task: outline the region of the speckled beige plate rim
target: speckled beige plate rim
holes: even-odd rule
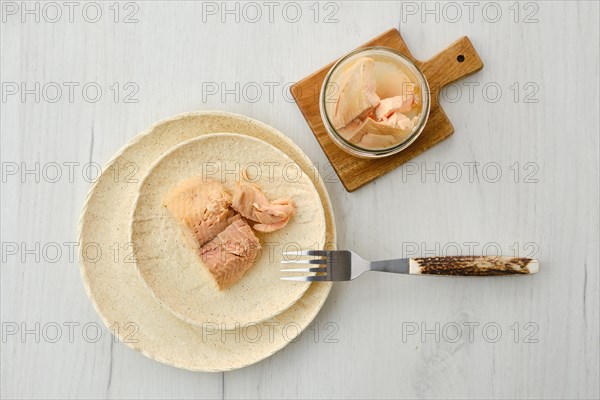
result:
[[[214,372],[227,371],[253,364],[267,358],[287,345],[297,334],[284,343],[274,343],[256,354],[248,353],[248,348],[242,349],[241,358],[228,362],[220,362],[195,363],[190,359],[173,357],[169,349],[165,350],[159,338],[157,343],[152,343],[152,331],[148,340],[149,344],[126,341],[126,333],[118,329],[116,336],[129,347],[156,361],[179,368],[195,371]],[[136,136],[120,149],[106,165],[103,170],[103,174],[121,157],[129,150],[140,144],[145,139],[152,136],[154,130],[164,124],[191,117],[208,118],[213,117],[237,120],[241,124],[251,127],[255,126],[274,137],[274,145],[296,161],[296,157],[302,158],[304,163],[311,163],[307,156],[287,137],[268,125],[242,115],[220,111],[195,111],[181,114],[160,120]],[[88,269],[95,266],[89,264],[82,252],[86,224],[94,222],[89,220],[88,208],[96,195],[96,191],[101,181],[102,176],[93,183],[88,193],[82,209],[78,227],[78,234],[80,271],[86,293],[98,315],[105,325],[109,327],[115,322],[120,322],[111,317],[111,307],[122,307],[123,305],[102,302],[93,295],[97,285],[88,274]],[[322,307],[331,289],[332,284],[329,282],[312,285],[302,298],[298,301],[299,307],[308,306],[299,312],[303,318],[301,329],[304,330],[316,316]],[[327,230],[327,243],[335,243],[336,239],[335,223],[330,200],[320,175],[312,173],[313,181],[319,193],[326,214]],[[295,305],[293,310],[287,310],[278,316],[277,319],[288,320],[294,320]],[[130,209],[131,204],[120,205]],[[220,132],[217,128],[213,133]],[[296,152],[294,156],[289,151]],[[198,345],[200,351],[203,345]],[[236,350],[234,345],[230,350]],[[148,298],[154,300],[149,294]]]

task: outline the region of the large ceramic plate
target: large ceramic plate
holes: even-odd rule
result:
[[[298,300],[309,287],[310,282],[292,282],[279,280],[283,252],[304,249],[322,249],[325,241],[325,216],[319,195],[309,176],[301,171],[300,167],[282,151],[262,140],[245,135],[225,133],[216,133],[189,140],[177,146],[161,157],[150,169],[139,186],[139,193],[134,202],[131,229],[131,242],[135,249],[136,264],[141,277],[158,300],[173,313],[188,322],[197,325],[216,324],[223,329],[232,329],[264,321],[282,312]],[[164,199],[168,192],[181,181],[196,176],[221,182],[228,193],[233,193],[238,184],[245,184],[244,174],[254,184],[258,185],[269,199],[291,198],[296,206],[296,213],[284,228],[270,233],[255,232],[260,241],[262,248],[251,269],[237,282],[227,289],[220,291],[197,250],[183,234],[181,227],[164,206]]]
[[[161,155],[182,142],[205,134],[221,132],[235,132],[255,137],[272,144],[293,159],[313,181],[323,204],[327,226],[326,242],[335,244],[335,229],[331,205],[322,180],[311,169],[311,162],[296,145],[274,128],[240,115],[220,112],[195,112],[181,115],[161,121],[136,137],[109,162],[102,175],[91,188],[80,218],[79,234],[81,274],[87,294],[104,323],[112,328],[121,341],[150,358],[176,367],[198,371],[223,371],[239,368],[259,361],[271,355],[295,338],[315,317],[329,294],[331,283],[313,283],[301,298],[288,309],[275,317],[234,334],[225,334],[214,326],[200,327],[188,324],[165,309],[149,292],[140,277],[130,255],[132,248],[128,236],[129,217],[140,179]],[[115,252],[115,242],[121,251]]]

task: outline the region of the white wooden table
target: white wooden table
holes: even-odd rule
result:
[[[599,398],[599,24],[598,2],[455,3],[415,2],[246,3],[141,1],[125,3],[29,3],[2,2],[1,55],[2,266],[1,271],[1,398],[367,398]],[[417,255],[495,252],[536,256],[542,264],[538,276],[497,279],[444,279],[368,274],[355,282],[336,284],[312,329],[271,358],[241,370],[215,374],[186,372],[154,362],[114,340],[87,300],[72,250],[80,210],[90,184],[84,174],[95,175],[94,163],[103,165],[126,141],[155,121],[181,112],[215,108],[247,115],[278,128],[295,141],[322,170],[333,202],[340,245],[373,259]],[[417,58],[426,59],[462,35],[468,34],[484,61],[484,69],[447,90],[441,103],[455,126],[455,135],[406,165],[352,194],[345,192],[288,93],[288,85],[391,27],[398,27]],[[95,342],[95,328],[101,326],[103,335]]]

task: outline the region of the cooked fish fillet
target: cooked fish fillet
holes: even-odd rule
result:
[[[332,122],[335,129],[343,128],[357,118],[362,119],[372,112],[375,107],[379,104],[380,98],[375,92],[376,86],[376,82],[373,73],[375,62],[372,58],[363,57],[351,64],[336,83],[336,90],[339,90],[339,96],[333,110]]]
[[[388,118],[385,118],[381,121],[376,121],[371,118],[367,118],[363,121],[354,122],[345,128],[338,131],[345,139],[362,147],[369,148],[384,148],[393,146],[401,142],[412,133],[414,127],[418,119],[417,117],[410,119],[400,112],[396,112]]]
[[[380,121],[389,117],[393,114],[397,112],[405,114],[410,111],[414,102],[414,94],[409,94],[407,95],[401,95],[384,99],[383,99],[375,109],[375,120]]]
[[[258,186],[251,184],[239,184],[234,191],[232,202],[232,207],[245,218],[257,222],[252,228],[260,232],[272,232],[284,227],[295,213],[296,209],[295,204],[292,199],[280,199],[270,202]]]
[[[230,224],[235,213],[231,207],[231,196],[224,189],[222,183],[212,180],[204,180],[200,175],[182,181],[169,191],[164,200],[164,204],[178,222],[190,229],[193,236],[198,246],[202,246],[213,238]]]
[[[259,241],[248,224],[238,215],[233,218],[233,222],[200,249],[201,258],[204,263],[217,282],[219,289],[223,290],[237,282],[252,266],[261,248]]]

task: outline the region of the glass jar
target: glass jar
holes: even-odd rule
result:
[[[332,140],[343,150],[352,155],[364,158],[380,158],[398,153],[412,144],[419,136],[425,127],[430,111],[430,92],[428,83],[424,75],[416,65],[404,55],[393,49],[385,47],[378,46],[358,49],[348,54],[335,63],[326,76],[320,94],[320,113],[325,127]],[[389,147],[381,148],[368,148],[349,141],[335,129],[329,117],[327,104],[335,101],[335,92],[338,86],[333,83],[341,74],[344,68],[349,66],[353,62],[363,57],[369,57],[376,61],[394,65],[412,81],[418,86],[421,110],[411,133],[399,142]]]

